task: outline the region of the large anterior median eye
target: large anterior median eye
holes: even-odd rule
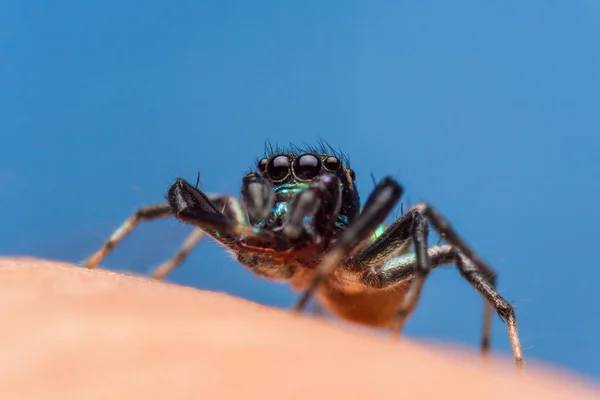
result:
[[[290,161],[288,157],[283,155],[281,155],[273,158],[269,161],[266,167],[266,171],[267,175],[271,180],[275,182],[282,181],[286,179],[290,173]]]
[[[310,180],[320,174],[321,170],[321,160],[316,156],[312,154],[304,154],[299,157],[294,161],[293,168],[294,174],[298,179],[303,180]]]

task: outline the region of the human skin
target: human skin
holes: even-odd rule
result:
[[[432,345],[405,339],[394,340],[353,332],[324,321],[262,306],[226,295],[100,270],[88,270],[64,263],[26,258],[0,258],[0,399],[153,399],[157,398],[198,399],[242,398],[247,399],[314,399],[318,398],[353,399],[599,399],[600,391],[594,384],[569,374],[529,363],[524,374],[518,374],[510,358],[495,356],[485,364],[476,353],[446,345]]]

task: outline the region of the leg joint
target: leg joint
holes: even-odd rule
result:
[[[150,220],[171,215],[171,211],[169,205],[165,204],[163,205],[152,205],[139,208],[134,214],[134,218],[139,221],[146,220]]]
[[[505,321],[511,320],[515,318],[514,307],[509,303],[505,300],[501,298],[497,298],[496,300],[495,298],[495,303],[497,312],[501,318]]]
[[[384,278],[380,269],[376,268],[370,268],[362,274],[361,282],[367,286],[373,288],[380,289],[386,286],[386,282]]]

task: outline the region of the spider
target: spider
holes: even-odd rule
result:
[[[395,335],[400,334],[407,319],[415,309],[426,278],[433,268],[445,264],[455,264],[459,272],[486,300],[481,345],[482,354],[489,354],[492,307],[506,324],[515,362],[520,370],[524,364],[514,309],[496,290],[496,274],[463,240],[440,213],[427,203],[416,204],[387,227],[384,221],[403,195],[403,187],[391,177],[386,177],[377,183],[361,210],[355,175],[346,157],[329,146],[316,147],[269,148],[265,157],[256,162],[256,168],[243,176],[240,200],[228,195],[209,195],[180,178],[168,189],[167,204],[153,205],[140,208],[120,226],[100,249],[83,263],[88,268],[95,268],[119,242],[141,222],[170,216],[196,227],[173,258],[163,264],[152,273],[153,278],[162,279],[179,266],[204,236],[208,235],[229,250],[237,260],[258,275],[273,280],[288,280],[294,290],[303,291],[294,309],[300,313],[314,294],[325,309],[343,320],[368,326],[390,328]],[[433,226],[448,244],[428,246],[429,223]]]

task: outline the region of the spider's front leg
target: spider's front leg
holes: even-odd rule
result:
[[[399,200],[404,189],[397,182],[387,176],[378,184],[367,200],[360,215],[344,230],[320,263],[317,267],[313,279],[296,304],[294,309],[300,313],[305,307],[317,288],[330,273],[337,267],[342,264],[342,261],[350,256],[354,250],[370,237],[375,230],[385,219]]]
[[[251,238],[261,242],[275,250],[287,250],[290,246],[289,242],[283,236],[267,230],[247,225],[243,221],[221,212],[208,196],[181,178],[169,189],[167,200],[175,217],[183,222],[196,226],[211,236],[218,242],[231,249],[235,249],[241,240]],[[254,209],[250,214],[256,216],[261,213]]]
[[[166,204],[158,204],[139,208],[132,216],[131,216],[124,221],[118,229],[116,229],[103,246],[88,258],[82,262],[82,266],[89,269],[93,269],[97,267],[112,251],[122,240],[138,226],[140,222],[153,220],[161,218],[172,217],[171,208]]]
[[[174,217],[170,204],[157,204],[148,206],[142,207],[120,225],[103,245],[103,246],[88,258],[82,262],[82,266],[89,269],[94,269],[141,223],[163,218]],[[197,228],[188,235],[183,244],[173,256],[158,267],[151,274],[152,278],[163,279],[176,268],[181,265],[189,254],[199,243],[204,238],[205,234],[203,229]],[[219,209],[225,214],[243,224],[246,218],[241,210],[241,207],[233,197],[225,195],[211,195],[206,197]]]
[[[206,235],[204,231],[200,228],[196,227],[188,236],[182,245],[172,257],[153,270],[150,275],[156,279],[164,279],[183,263],[192,251]],[[234,197],[227,195],[209,195],[208,197],[221,212],[240,223],[245,223],[246,219],[245,215],[240,204]],[[169,210],[171,211],[168,203]]]

